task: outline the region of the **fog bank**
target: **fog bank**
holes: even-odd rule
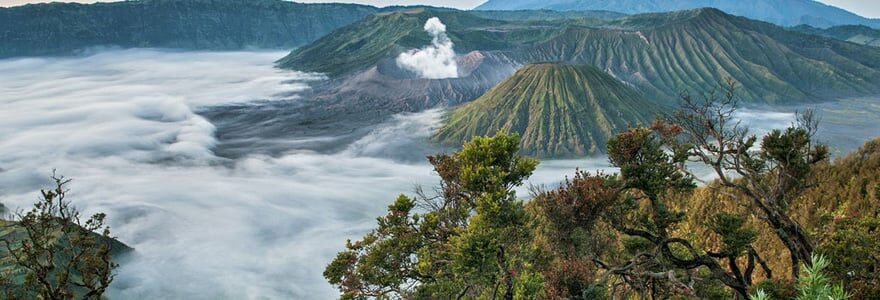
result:
[[[349,238],[356,239],[375,226],[375,219],[399,193],[412,194],[416,185],[433,186],[437,181],[425,160],[405,159],[419,163],[401,163],[398,157],[416,157],[435,150],[422,142],[439,123],[441,110],[399,116],[335,154],[290,153],[276,157],[252,155],[233,160],[216,156],[211,150],[217,143],[214,125],[194,112],[203,107],[233,103],[259,104],[268,101],[296,101],[296,94],[321,76],[273,69],[272,62],[285,53],[267,52],[170,52],[154,50],[107,51],[90,57],[0,60],[0,202],[12,209],[28,207],[37,197],[37,190],[48,185],[47,177],[53,168],[74,180],[70,197],[85,213],[106,212],[114,235],[137,250],[135,256],[121,266],[110,293],[111,299],[174,299],[335,298],[335,291],[321,276],[324,267]],[[586,168],[606,164],[602,158],[541,167],[530,184],[554,184],[579,166]]]

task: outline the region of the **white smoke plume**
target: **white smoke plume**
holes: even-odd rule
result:
[[[432,44],[421,49],[408,51],[399,55],[396,61],[399,67],[412,71],[418,74],[422,78],[431,79],[458,78],[458,68],[455,58],[454,46],[452,42],[446,34],[446,26],[436,16],[426,21],[424,28],[433,38]]]

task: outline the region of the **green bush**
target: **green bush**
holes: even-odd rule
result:
[[[823,273],[830,264],[830,260],[823,255],[813,255],[812,259],[813,263],[812,266],[806,266],[805,274],[799,278],[797,287],[798,293],[796,300],[844,300],[852,297],[844,289],[842,285],[832,283],[830,278]],[[766,293],[763,289],[759,289],[749,298],[752,300],[769,300],[774,299],[771,295]]]

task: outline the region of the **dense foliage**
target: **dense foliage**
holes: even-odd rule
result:
[[[414,199],[402,195],[390,206],[388,215],[378,219],[379,227],[359,241],[347,243],[346,249],[327,268],[324,274],[329,281],[340,288],[344,298],[360,299],[369,297],[468,298],[483,297],[487,298],[524,299],[534,298],[541,289],[541,279],[531,265],[534,250],[529,243],[530,233],[526,227],[528,219],[522,202],[516,199],[512,188],[521,184],[532,172],[537,164],[535,160],[517,155],[518,137],[504,135],[493,138],[477,138],[454,154],[433,156],[430,160],[441,179],[439,196]],[[414,212],[417,202],[428,208],[424,214]]]
[[[699,101],[686,97],[681,111],[656,121],[651,127],[634,127],[615,136],[608,143],[607,153],[618,174],[592,174],[580,171],[553,190],[534,189],[532,201],[522,203],[510,191],[533,171],[536,161],[516,155],[519,136],[476,137],[458,152],[429,158],[441,179],[437,196],[398,197],[386,216],[378,220],[379,227],[359,241],[351,242],[327,268],[324,276],[348,298],[392,298],[589,299],[748,298],[755,295],[779,299],[842,299],[850,296],[868,300],[876,295],[879,244],[876,197],[880,196],[879,168],[869,167],[880,162],[880,141],[869,142],[862,150],[847,157],[829,162],[827,148],[811,143],[816,124],[808,112],[790,128],[773,131],[760,138],[741,128],[730,118],[736,109],[732,86],[718,97],[712,94]],[[695,162],[718,172],[717,179],[698,188],[699,179],[691,173]],[[846,211],[847,205],[859,206],[859,211]],[[849,189],[858,193],[850,200]]]

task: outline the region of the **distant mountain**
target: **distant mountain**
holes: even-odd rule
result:
[[[849,25],[837,26],[825,29],[817,28],[806,25],[801,25],[793,28],[793,30],[805,33],[818,35],[855,43],[865,45],[876,47],[880,47],[880,30],[871,28],[866,26],[856,25]]]
[[[143,0],[107,3],[85,4],[67,3],[33,4],[8,8],[0,8],[0,57],[70,54],[81,49],[99,46],[172,48],[206,50],[232,50],[250,48],[278,48],[289,49],[307,44],[337,28],[350,24],[378,11],[375,7],[346,4],[302,4],[279,0]]]
[[[628,16],[626,14],[608,11],[565,11],[543,10],[474,10],[470,12],[474,15],[482,18],[509,21],[546,21],[567,20],[588,19],[588,21],[597,21],[596,24],[598,24],[602,21],[608,21]]]
[[[388,11],[375,14],[361,21],[333,32],[313,43],[295,50],[277,62],[283,68],[325,73],[334,76],[345,74],[372,66],[382,59],[395,56],[406,50],[421,47],[429,43],[432,39],[422,28],[427,19],[437,16],[447,27],[449,36],[459,54],[477,50],[484,51],[513,49],[520,46],[534,44],[548,39],[559,32],[561,26],[596,26],[626,16],[622,14],[607,12],[506,11],[476,11],[470,12],[436,8],[416,7]]]
[[[516,65],[552,61],[595,66],[632,86],[649,97],[668,102],[674,101],[683,90],[709,91],[729,77],[740,83],[743,101],[758,103],[789,103],[801,101],[817,101],[880,93],[880,49],[862,46],[813,35],[799,33],[766,23],[729,15],[715,9],[701,9],[669,13],[641,14],[605,21],[598,25],[588,26],[562,18],[555,21],[529,22],[512,22],[481,18],[468,12],[418,9],[402,12],[381,13],[340,29],[309,45],[296,50],[279,62],[279,66],[296,70],[327,73],[336,78],[350,78],[396,56],[407,49],[417,48],[429,43],[430,38],[421,27],[425,20],[436,15],[447,24],[449,35],[459,53],[477,51]]]
[[[802,101],[823,101],[859,95],[875,95],[880,92],[880,49],[794,32],[766,23],[729,15],[715,9],[699,9],[680,12],[636,15],[613,21],[600,28],[569,26],[550,39],[523,49],[511,50],[508,55],[515,60],[524,62],[557,61],[597,66],[618,78],[637,87],[648,96],[663,99],[675,100],[682,90],[709,91],[729,77],[741,84],[740,93],[744,101],[755,103],[792,103]]]
[[[370,67],[382,59],[396,56],[406,50],[421,47],[431,42],[431,37],[424,31],[423,26],[430,17],[439,17],[450,31],[449,35],[459,53],[478,49],[487,50],[506,49],[524,42],[534,41],[552,31],[551,29],[528,30],[527,33],[534,33],[536,37],[526,34],[508,35],[490,32],[485,28],[500,28],[508,23],[504,21],[481,18],[473,14],[460,11],[414,8],[376,14],[361,21],[333,32],[311,44],[295,50],[277,63],[281,67],[304,71],[325,73],[335,76]]]
[[[823,28],[839,25],[863,25],[880,28],[880,20],[866,18],[845,10],[812,0],[657,0],[490,0],[476,8],[476,10],[504,10],[547,9],[564,11],[573,10],[601,10],[619,12],[629,14],[664,12],[693,9],[707,7],[717,8],[731,14],[769,22],[784,26],[794,26],[802,24]]]
[[[542,157],[560,157],[583,156],[602,152],[608,139],[631,126],[649,123],[660,110],[659,106],[647,100],[637,92],[601,70],[591,66],[578,66],[550,63],[541,63],[526,66],[479,98],[455,109],[449,113],[442,128],[437,131],[435,138],[444,145],[458,146],[476,136],[493,135],[500,130],[521,135],[521,151],[526,154]]]
[[[524,65],[546,62],[591,66],[601,70],[659,106],[675,104],[681,91],[709,92],[730,77],[741,85],[738,94],[743,102],[755,104],[785,104],[826,101],[848,97],[880,95],[880,49],[793,31],[767,23],[730,15],[715,9],[702,9],[669,13],[643,14],[605,20],[564,16],[567,12],[545,21],[525,21],[489,19],[470,12],[420,8],[383,12],[342,28],[311,44],[295,50],[278,64],[284,68],[329,74],[330,79],[317,84],[292,107],[279,112],[244,106],[208,113],[214,124],[231,137],[251,137],[260,133],[249,127],[223,128],[223,118],[254,118],[268,121],[261,132],[272,132],[271,139],[291,135],[312,137],[339,135],[354,138],[368,130],[369,126],[386,120],[396,113],[415,112],[438,107],[453,107],[476,99]],[[426,20],[434,16],[443,21],[457,54],[459,78],[433,79],[421,78],[397,65],[395,59],[400,53],[429,45],[431,37],[423,28]]]

